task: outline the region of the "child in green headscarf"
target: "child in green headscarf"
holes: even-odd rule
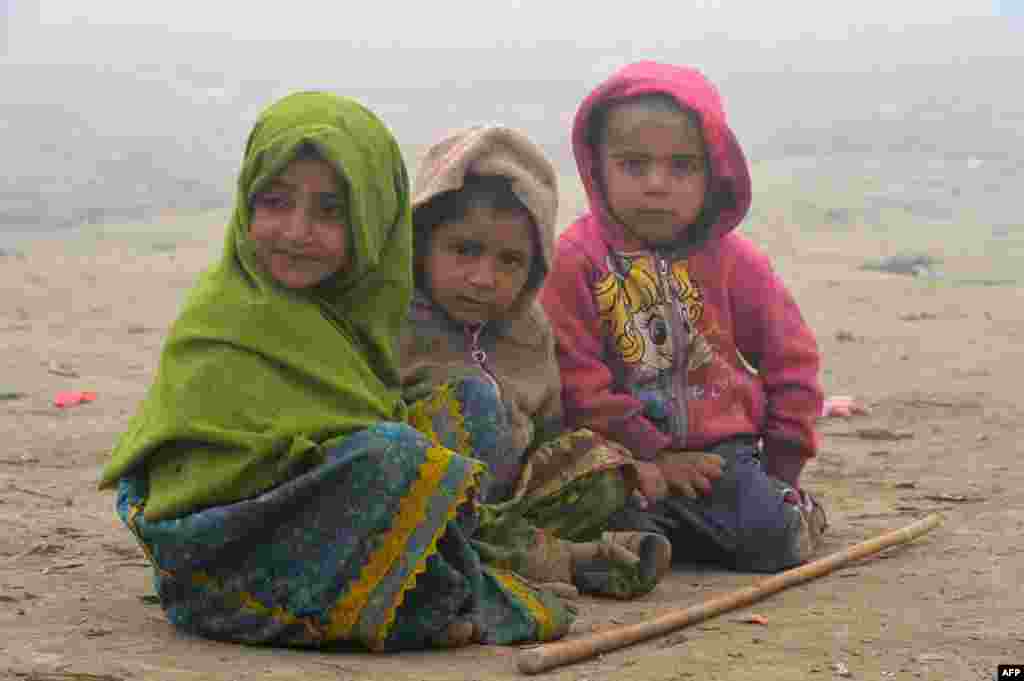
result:
[[[263,112],[248,139],[233,215],[220,261],[202,275],[168,334],[155,382],[102,473],[102,487],[118,486],[117,510],[150,558],[161,603],[173,624],[204,636],[253,643],[318,646],[347,640],[379,650],[462,644],[475,640],[502,644],[557,638],[567,631],[572,615],[557,598],[512,574],[483,566],[470,539],[478,524],[475,497],[482,463],[441,446],[407,424],[394,346],[412,294],[412,242],[407,171],[393,136],[373,114],[356,102],[327,93],[303,92],[281,99]]]

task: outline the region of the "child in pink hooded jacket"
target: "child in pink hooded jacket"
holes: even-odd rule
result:
[[[584,99],[573,124],[573,149],[592,209],[563,232],[541,298],[556,336],[567,426],[591,428],[625,445],[641,462],[639,502],[613,517],[612,528],[662,532],[672,540],[677,558],[721,562],[743,570],[775,571],[806,561],[817,547],[825,527],[824,512],[800,487],[800,472],[819,446],[814,424],[822,406],[817,345],[794,300],[762,251],[735,230],[751,206],[751,185],[747,162],[727,122],[717,89],[694,69],[641,61],[621,69]]]

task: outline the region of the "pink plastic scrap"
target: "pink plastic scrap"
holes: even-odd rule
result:
[[[858,402],[853,397],[847,396],[832,396],[825,399],[822,408],[821,417],[826,418],[834,417],[845,418],[855,415],[867,415],[871,413],[869,408]]]
[[[95,392],[87,391],[63,391],[56,394],[54,401],[54,405],[59,408],[64,408],[94,401],[97,397]]]

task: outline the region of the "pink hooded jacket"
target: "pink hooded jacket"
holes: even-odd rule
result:
[[[587,97],[577,112],[573,129],[573,149],[591,208],[562,234],[540,298],[556,335],[565,417],[569,427],[589,427],[621,442],[641,459],[653,459],[662,449],[702,449],[733,436],[750,435],[764,438],[764,462],[768,472],[796,486],[806,460],[814,456],[819,442],[814,425],[822,405],[817,345],[796,304],[764,253],[735,229],[749,211],[752,187],[746,158],[727,123],[718,91],[697,70],[642,61],[621,69]],[[699,117],[710,165],[708,198],[717,208],[717,217],[692,239],[681,239],[677,247],[653,249],[632,237],[610,213],[594,175],[599,156],[587,140],[588,119],[599,103],[649,93],[667,93]]]

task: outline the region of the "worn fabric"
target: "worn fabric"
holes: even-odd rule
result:
[[[580,177],[586,189],[590,210],[560,235],[552,268],[540,296],[555,334],[563,389],[563,407],[568,427],[589,427],[622,443],[638,458],[652,459],[665,449],[703,449],[739,434],[764,437],[766,469],[795,485],[806,460],[814,456],[819,443],[813,424],[822,404],[817,345],[794,300],[766,257],[750,240],[734,231],[750,209],[751,184],[747,162],[727,120],[717,89],[694,69],[641,61],[621,69],[586,97],[575,116],[572,140]],[[594,174],[599,155],[587,140],[587,124],[596,106],[646,93],[666,93],[698,118],[707,153],[709,171],[706,213],[717,217],[680,227],[680,238],[674,246],[654,248],[635,239],[610,213]]]
[[[662,533],[671,540],[676,562],[711,562],[746,571],[774,572],[796,566],[804,560],[801,545],[802,524],[800,510],[792,501],[795,490],[789,485],[769,475],[760,462],[757,442],[751,438],[735,438],[708,449],[724,458],[723,476],[714,483],[711,494],[694,499],[675,493],[644,510],[629,504],[607,520],[611,529]]]
[[[636,475],[631,454],[621,446],[588,429],[579,429],[545,442],[527,456],[511,496],[497,507],[501,510],[515,511],[555,536],[572,541],[589,541],[598,539],[607,528],[607,520],[626,504],[636,486]]]
[[[493,384],[476,376],[445,384],[410,408],[410,423],[437,445],[457,451],[470,451],[487,465],[480,488],[479,524],[472,535],[472,544],[488,567],[525,575],[532,580],[549,581],[557,576],[560,581],[572,581],[570,554],[577,548],[567,543],[597,541],[607,528],[609,518],[623,510],[635,484],[631,455],[622,447],[594,433],[583,430],[563,435],[541,446],[530,454],[512,491],[488,471],[508,460],[508,440],[495,436],[507,426],[506,410]],[[639,565],[605,562],[601,567],[602,593],[628,599],[649,592],[658,581],[655,575],[644,575]]]
[[[262,113],[248,139],[237,188],[236,203],[220,261],[204,273],[190,293],[165,342],[156,379],[102,472],[101,486],[111,486],[129,471],[148,476],[146,519],[174,518],[207,506],[230,504],[259,494],[322,462],[329,444],[381,421],[404,419],[395,343],[406,317],[412,289],[412,242],[406,169],[397,144],[381,120],[357,102],[328,93],[304,92],[283,98]],[[268,182],[273,179],[306,143],[311,143],[336,170],[346,189],[349,266],[312,290],[290,291],[279,286],[257,263],[248,233],[251,199]]]
[[[490,446],[475,447],[474,451],[489,467],[482,489],[481,526],[473,540],[490,563],[521,571],[537,561],[538,529],[548,536],[575,542],[599,538],[608,516],[623,508],[635,481],[630,453],[623,448],[590,431],[563,433],[560,380],[551,328],[536,298],[541,279],[525,288],[507,316],[474,329],[455,321],[424,291],[416,290],[401,345],[403,389],[408,400],[423,398],[412,407],[410,421],[424,432],[448,432],[452,439],[438,443],[461,452],[465,440],[485,441],[494,428],[503,435]],[[430,148],[420,164],[413,198],[413,214],[442,193],[460,190],[468,174],[506,177],[533,220],[545,275],[550,264],[557,210],[556,173],[542,151],[523,134],[502,126],[479,126],[455,132]],[[637,572],[620,575],[623,585],[632,584]],[[635,583],[629,593],[642,592]]]
[[[591,431],[583,430],[565,434],[543,444],[515,466],[515,476],[502,471],[513,458],[510,450],[513,445],[507,437],[508,413],[492,384],[480,377],[468,377],[442,385],[425,398],[411,405],[409,423],[437,445],[459,452],[469,452],[487,466],[482,474],[478,497],[481,501],[481,525],[494,524],[504,515],[520,515],[537,527],[568,541],[586,541],[599,537],[606,519],[624,506],[635,484],[631,455],[624,448]]]
[[[410,401],[434,390],[445,383],[467,376],[475,376],[492,380],[499,386],[508,418],[509,460],[493,462],[493,472],[507,485],[514,482],[524,455],[542,441],[558,435],[562,430],[561,391],[553,334],[542,311],[537,304],[527,314],[511,323],[501,320],[489,322],[479,329],[474,330],[452,320],[439,305],[417,289],[409,313],[409,322],[401,337],[403,395]]]
[[[182,629],[208,637],[255,644],[321,647],[349,643],[377,650],[420,648],[434,644],[456,618],[474,621],[484,642],[501,644],[557,638],[566,633],[573,614],[551,594],[535,589],[509,570],[484,566],[469,539],[478,524],[472,499],[483,465],[437,445],[405,424],[381,423],[351,436],[327,450],[324,463],[264,493],[236,503],[209,508],[174,519],[148,521],[143,512],[148,496],[146,476],[135,473],[120,480],[117,511],[138,539],[154,566],[154,585],[170,621]]]
[[[504,319],[490,321],[481,328],[471,329],[451,319],[426,291],[416,290],[401,341],[402,383],[407,397],[418,397],[461,375],[488,375],[499,384],[510,419],[510,436],[517,456],[562,431],[561,389],[553,335],[544,311],[536,300],[542,277],[525,288]],[[556,171],[540,149],[522,133],[504,126],[488,125],[459,130],[432,146],[419,164],[413,198],[413,213],[439,195],[462,188],[467,174],[502,176],[510,180],[513,191],[529,212],[536,229],[535,237],[541,256],[542,276],[550,266],[558,204]]]
[[[169,334],[154,385],[104,471],[103,484],[119,486],[117,510],[149,556],[162,606],[175,626],[209,637],[249,643],[324,647],[345,642],[384,651],[440,644],[453,621],[472,620],[484,643],[507,643],[558,638],[566,633],[573,614],[551,594],[537,590],[507,570],[483,566],[470,539],[480,523],[475,500],[485,467],[473,454],[494,447],[485,437],[463,441],[459,453],[439,445],[404,422],[409,413],[401,397],[395,346],[412,291],[412,245],[407,176],[396,143],[382,123],[358,103],[325,93],[302,93],[282,99],[262,114],[247,143],[235,211],[221,261],[203,275]],[[336,170],[346,189],[349,266],[316,287],[300,291],[284,290],[258,265],[248,233],[250,200],[308,143]],[[481,424],[480,433],[495,438],[495,424]]]
[[[441,385],[422,399],[410,405],[408,422],[434,444],[475,458],[485,464],[476,498],[485,503],[507,495],[509,486],[501,469],[511,457],[507,413],[493,384],[481,377],[467,376]]]

